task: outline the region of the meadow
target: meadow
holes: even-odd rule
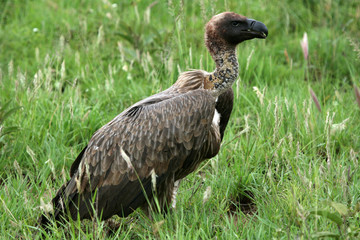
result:
[[[0,6],[0,239],[58,239],[62,238],[93,239],[304,239],[360,239],[360,176],[359,163],[360,139],[360,1],[323,0],[281,1],[254,0],[250,1],[211,0],[189,1],[169,1],[49,0],[1,0]],[[233,86],[235,94],[234,109],[218,156],[209,160],[183,181],[178,193],[176,209],[165,216],[154,213],[150,221],[139,209],[126,219],[114,217],[112,221],[120,226],[112,231],[107,223],[98,220],[67,223],[59,227],[53,225],[49,234],[38,228],[37,219],[61,185],[69,178],[70,166],[95,131],[133,103],[169,87],[175,82],[180,72],[192,69],[214,70],[215,65],[204,45],[204,24],[214,15],[224,11],[233,11],[265,23],[270,31],[267,40],[252,40],[239,45],[237,51],[240,67],[239,78]],[[308,41],[308,56],[304,55],[301,43],[306,32]]]

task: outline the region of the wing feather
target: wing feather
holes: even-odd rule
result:
[[[104,211],[107,203],[109,194],[106,190],[116,188],[117,200],[122,207],[130,202],[138,201],[126,199],[130,193],[119,193],[123,190],[129,191],[130,185],[137,189],[131,189],[132,198],[142,193],[141,185],[132,182],[141,180],[142,184],[152,183],[150,174],[153,169],[160,179],[170,172],[174,173],[183,167],[185,161],[191,155],[202,157],[194,152],[200,149],[204,144],[208,142],[209,134],[215,109],[215,99],[207,90],[196,90],[191,92],[164,98],[158,97],[148,102],[145,100],[123,112],[96,132],[91,139],[87,147],[82,153],[81,161],[78,165],[77,171],[73,170],[73,178],[81,182],[79,191],[83,196],[87,196],[97,188],[99,189],[99,203],[102,202]],[[121,148],[130,159],[130,164],[125,160],[121,153]],[[68,189],[67,192],[73,193],[75,189]],[[78,184],[68,184],[74,188]],[[204,159],[207,153],[205,151],[202,158]],[[193,166],[187,162],[186,166]]]

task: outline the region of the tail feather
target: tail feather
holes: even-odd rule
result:
[[[62,216],[66,216],[65,211],[66,207],[64,205],[64,200],[65,198],[67,203],[67,197],[65,196],[65,192],[67,185],[68,187],[69,181],[68,183],[63,185],[58,191],[56,195],[52,200],[51,202],[53,206],[53,211],[51,212],[45,212],[39,217],[38,222],[39,226],[47,230],[53,221],[57,224],[57,222],[62,220]]]
[[[47,231],[48,231],[51,224],[50,218],[52,218],[45,213],[41,213],[43,214],[39,217],[38,222],[38,224],[39,226]]]

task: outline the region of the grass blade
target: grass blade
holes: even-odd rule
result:
[[[318,232],[311,235],[311,238],[326,238],[326,237],[338,239],[340,238],[340,235],[339,234],[325,231],[321,232]]]
[[[340,226],[341,225],[343,224],[343,221],[341,217],[334,213],[332,213],[326,210],[320,210],[316,209],[314,210],[310,210],[309,213],[315,215],[322,216],[330,220]]]

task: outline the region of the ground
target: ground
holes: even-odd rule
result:
[[[271,1],[260,0],[246,1],[107,1],[5,0],[0,3],[0,212],[2,238],[38,239],[42,237],[55,238],[123,238],[156,239],[160,238],[213,239],[304,239],[324,237],[346,239],[358,238],[360,233],[360,173],[359,169],[360,135],[359,119],[360,115],[360,2],[335,0]],[[177,207],[166,216],[155,214],[149,219],[139,210],[126,219],[112,218],[112,224],[98,221],[72,222],[60,227],[53,226],[49,235],[37,228],[36,220],[61,185],[68,179],[71,164],[95,131],[131,104],[171,86],[181,71],[193,69],[214,70],[214,64],[204,45],[204,25],[213,15],[225,11],[233,11],[265,23],[270,31],[267,40],[254,40],[243,43],[237,48],[241,74],[233,87],[235,94],[234,110],[219,155],[205,163],[182,183],[177,198]],[[121,227],[110,234],[109,226],[114,225]],[[303,39],[306,32],[308,45]]]

